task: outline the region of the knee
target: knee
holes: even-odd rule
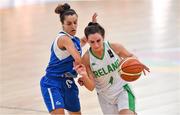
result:
[[[128,109],[123,109],[119,111],[119,115],[136,115],[135,112],[132,111]]]
[[[51,115],[64,115],[64,109],[62,108],[58,109],[56,109],[50,112]]]

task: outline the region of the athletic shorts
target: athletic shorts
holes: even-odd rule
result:
[[[130,88],[128,85],[129,84],[127,84],[123,86],[123,90],[120,93],[117,99],[117,103],[113,104],[110,103],[105,99],[104,98],[101,94],[98,94],[98,97],[101,108],[103,113],[106,114],[117,114],[123,109],[128,109],[134,112],[135,112],[135,97]]]
[[[43,98],[49,112],[50,112],[55,109],[62,108],[72,112],[79,112],[80,110],[80,103],[78,95],[79,95],[79,91],[77,86],[73,78],[58,78],[61,80],[55,80],[48,78],[45,75],[41,80],[40,85]]]

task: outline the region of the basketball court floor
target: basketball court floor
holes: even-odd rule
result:
[[[180,115],[180,12],[180,0],[106,0],[100,1],[72,1],[68,2],[77,12],[79,16],[77,36],[82,37],[84,28],[91,19],[92,14],[97,11],[98,15],[98,22],[106,29],[106,40],[123,44],[128,50],[132,52],[145,64],[150,68],[151,72],[134,82],[130,83],[136,95],[136,108],[138,115]],[[0,68],[0,115],[48,115],[47,111],[42,98],[39,85],[39,82],[44,73],[49,60],[50,50],[51,44],[56,35],[61,29],[61,24],[59,21],[59,17],[54,12],[55,7],[57,6],[58,2],[28,5],[10,8],[0,9]],[[103,115],[97,100],[96,91],[91,92],[82,87],[79,86],[82,111],[82,114],[87,115]],[[84,51],[89,47],[86,44]]]

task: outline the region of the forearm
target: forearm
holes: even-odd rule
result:
[[[74,59],[76,64],[81,64],[82,62],[81,61],[81,57],[78,51],[75,51],[77,52],[72,55]]]
[[[90,79],[88,75],[84,75],[82,76],[83,84],[88,90],[93,91],[95,87],[94,81],[91,79]]]
[[[130,54],[126,56],[128,57],[137,58],[134,54],[130,53]]]
[[[58,39],[63,41],[58,41],[59,44],[58,45],[59,48],[62,48],[59,46],[63,45],[61,46],[64,47],[67,51],[74,59],[76,64],[80,64],[81,62],[81,57],[79,52],[76,48],[72,40],[70,40],[72,39],[66,36],[65,35],[62,39]]]

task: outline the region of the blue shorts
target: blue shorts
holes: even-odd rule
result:
[[[41,88],[42,95],[44,99],[44,101],[47,107],[49,112],[50,112],[55,109],[62,108],[72,112],[79,112],[80,110],[80,105],[79,96],[78,98],[79,92],[78,87],[77,87],[73,78],[59,78],[59,80],[55,80],[48,78],[45,75],[41,80],[40,84]]]

